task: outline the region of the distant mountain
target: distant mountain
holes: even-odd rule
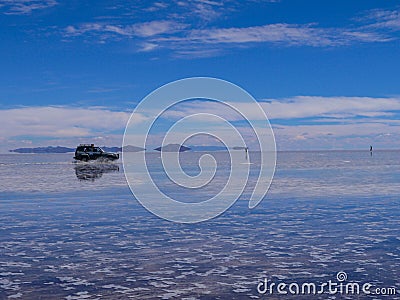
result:
[[[204,152],[211,151],[226,151],[227,149],[226,147],[222,146],[196,146],[190,145],[192,146],[189,146],[192,151]]]
[[[244,150],[247,148],[242,146],[241,146],[237,146],[232,148],[234,150]]]
[[[129,145],[125,146],[123,148],[124,153],[125,152],[140,152],[146,150],[145,148]]]
[[[157,151],[170,152],[184,152],[192,149],[190,148],[182,145],[176,144],[168,144],[168,145],[161,147],[160,147],[153,149]]]
[[[50,147],[46,147],[26,148],[20,148],[12,150],[9,150],[9,152],[24,153],[65,153],[74,152],[75,150],[76,149],[72,148],[57,146],[58,147],[48,146]]]

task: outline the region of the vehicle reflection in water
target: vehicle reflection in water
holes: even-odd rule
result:
[[[119,172],[119,165],[110,163],[102,164],[89,163],[85,163],[83,164],[79,164],[74,167],[76,176],[79,180],[90,181],[94,181],[102,177],[103,173],[106,173]]]

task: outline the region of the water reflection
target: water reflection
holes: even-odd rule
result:
[[[119,172],[119,165],[115,164],[108,163],[106,164],[94,164],[90,163],[88,164],[81,164],[77,165],[74,167],[76,176],[79,180],[90,181],[94,181],[102,177],[103,173],[106,173]]]

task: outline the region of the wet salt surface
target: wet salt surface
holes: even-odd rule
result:
[[[273,295],[259,295],[256,289],[258,282],[266,278],[275,282],[311,282],[320,283],[336,279],[336,272],[345,271],[350,282],[369,282],[375,286],[399,288],[400,242],[400,214],[398,193],[400,182],[400,152],[375,152],[373,157],[363,152],[295,152],[278,154],[278,167],[269,195],[256,209],[248,210],[246,201],[239,201],[223,215],[207,222],[190,225],[171,223],[155,217],[138,204],[127,187],[121,165],[117,168],[110,165],[83,167],[83,172],[77,172],[68,155],[41,156],[29,155],[0,155],[0,230],[0,298],[39,299],[219,299],[280,298]],[[187,153],[187,159],[194,164],[196,155]],[[326,299],[330,295],[323,295],[319,299]]]

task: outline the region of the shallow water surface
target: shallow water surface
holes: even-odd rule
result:
[[[280,152],[275,176],[269,192],[260,205],[250,211],[247,206],[248,189],[235,205],[222,215],[209,221],[188,225],[169,222],[152,215],[135,200],[127,185],[121,163],[73,163],[70,154],[32,155],[0,155],[0,298],[41,299],[254,299],[262,298],[283,299],[289,296],[263,295],[257,292],[257,284],[265,279],[275,282],[321,283],[335,280],[338,272],[347,272],[347,282],[370,283],[375,287],[397,287],[397,295],[386,296],[390,299],[398,299],[400,259],[400,211],[399,207],[400,173],[400,151],[376,151],[371,158],[369,152],[353,151],[332,152]],[[189,197],[194,201],[202,201],[206,196],[216,192],[226,178],[228,164],[224,153],[214,153],[219,166],[217,182],[204,191],[194,191]],[[157,182],[166,193],[179,194],[159,167],[159,154],[153,153],[151,159],[151,168]],[[200,153],[184,153],[183,169],[196,175]],[[293,295],[292,299],[342,299],[345,295]],[[254,158],[249,180],[255,180],[258,160]],[[357,295],[359,299],[382,299],[383,295],[375,296]]]

